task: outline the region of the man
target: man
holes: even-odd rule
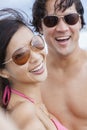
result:
[[[84,25],[85,24],[83,16],[84,12],[84,10],[82,4],[80,0],[36,0],[33,6],[33,18],[32,23],[35,28],[35,32],[36,31],[44,35],[44,37],[48,45],[49,54],[48,55],[48,64],[47,62],[48,70],[48,79],[44,83],[42,89],[42,94],[44,102],[49,111],[50,112],[56,116],[58,120],[70,130],[87,130],[87,52],[79,47],[79,33],[81,29]]]

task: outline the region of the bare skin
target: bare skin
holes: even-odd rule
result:
[[[9,116],[7,113],[6,113],[0,108],[0,129],[3,130],[20,130],[16,127],[16,123],[15,125],[13,121]]]
[[[42,84],[45,87],[42,87],[42,96],[48,110],[50,112],[64,125],[70,130],[87,130],[87,52],[79,48],[79,33],[81,26],[81,24],[80,19],[77,24],[73,26],[68,25],[61,19],[59,23],[55,27],[51,28],[47,28],[42,22],[42,28],[43,34],[48,44],[49,53],[48,56],[47,63],[48,73],[48,77],[46,81]],[[49,0],[47,4],[47,8],[48,14],[53,14],[53,7],[55,0],[52,0],[54,1]],[[62,38],[67,36],[70,35],[71,37],[67,42],[67,39],[64,47],[63,44],[56,41],[55,38],[62,37]],[[67,13],[71,12],[76,11],[74,6],[71,7],[64,12],[62,13],[61,11],[57,12],[57,15],[64,15]]]

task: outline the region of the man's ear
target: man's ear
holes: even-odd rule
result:
[[[80,26],[79,28],[81,31],[82,27],[82,22],[80,17],[79,19],[79,26]]]
[[[7,70],[5,69],[0,69],[0,76],[4,78],[8,78],[7,79],[9,78],[9,74]]]
[[[43,34],[43,32],[42,27],[43,26],[39,27],[39,32],[42,36]]]
[[[41,30],[39,30],[39,32],[42,36],[43,35],[43,31]]]

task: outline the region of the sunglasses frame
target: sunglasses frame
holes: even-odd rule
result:
[[[71,14],[61,15],[56,16],[58,15],[48,15],[44,16],[44,18],[42,20],[45,26],[49,28],[55,27],[60,21],[61,17],[66,24],[71,26],[76,24],[79,20],[79,18],[81,15],[77,13],[69,13]],[[77,15],[78,17],[77,21],[73,24],[70,24],[67,22],[65,17],[66,17],[72,15]],[[45,25],[45,20],[47,17],[51,17],[52,16],[56,18],[55,24],[53,26],[49,26],[49,24],[48,22],[48,26],[46,23]]]
[[[34,38],[38,36],[40,38],[43,40],[43,48],[41,49],[36,49],[39,50],[34,52],[36,52],[43,50],[45,47],[45,43],[43,38],[40,34],[38,35],[34,35],[31,40],[30,43],[30,44],[29,46],[28,44],[29,44],[29,43],[18,49],[17,50],[13,52],[12,57],[1,64],[7,64],[12,61],[16,64],[18,65],[22,65],[26,64],[27,60],[24,64],[17,64],[14,60],[13,56],[15,53],[17,51],[24,48],[26,45],[27,47],[27,45],[34,51],[34,49],[33,48],[35,48],[35,46],[33,47],[33,46],[32,42]],[[29,49],[26,49],[26,53],[27,51]],[[28,57],[28,59],[29,59],[29,58]]]

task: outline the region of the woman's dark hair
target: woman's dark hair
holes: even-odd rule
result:
[[[34,28],[36,32],[40,32],[41,27],[42,29],[41,24],[42,19],[46,14],[47,16],[46,3],[49,1],[47,0],[35,0],[34,5],[33,3],[32,14],[33,17],[31,23],[33,27],[34,25]],[[83,6],[80,0],[60,0],[60,3],[59,0],[56,0],[55,3],[54,8],[55,10],[53,11],[60,10],[65,11],[66,9],[70,7],[71,7],[74,3],[77,11],[81,16],[81,19],[82,29],[85,24],[84,17],[83,18],[84,10]]]
[[[13,9],[9,8],[4,8],[6,9],[1,9],[0,12],[0,70],[4,69],[5,68],[5,64],[2,63],[5,61],[6,54],[6,50],[9,43],[12,37],[15,33],[21,26],[25,26],[29,27],[29,24],[28,19],[25,19],[29,17],[24,18],[26,17],[24,16],[28,16],[22,11],[22,13],[20,9],[20,11],[18,10]],[[10,85],[10,84],[9,80],[0,76],[0,105],[3,107],[7,107],[3,105],[2,97],[4,92],[4,90],[6,86],[6,85]]]

